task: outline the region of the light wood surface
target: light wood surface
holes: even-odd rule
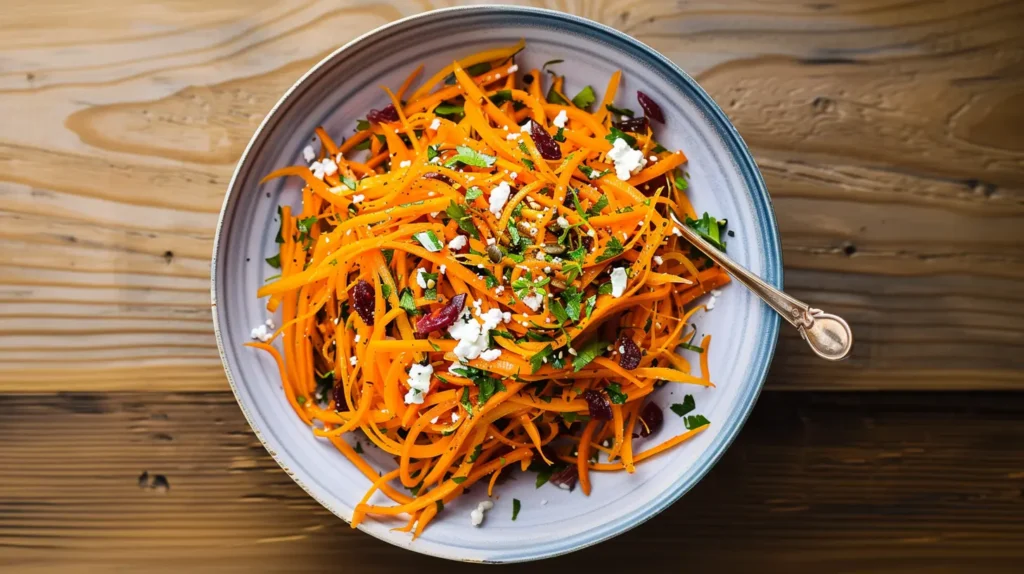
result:
[[[583,14],[626,31],[666,54],[697,78],[726,110],[754,151],[773,196],[783,239],[787,286],[795,295],[849,317],[858,338],[852,361],[841,366],[823,365],[806,352],[794,332],[784,332],[769,389],[941,389],[1022,388],[1024,360],[1024,120],[1023,5],[1017,2],[945,3],[868,2],[816,3],[738,1],[734,2],[549,2],[546,6]],[[5,9],[0,32],[0,350],[0,391],[225,390],[208,308],[208,259],[218,210],[235,161],[254,129],[276,99],[316,60],[366,30],[443,3],[417,2],[203,2],[18,3]]]
[[[793,331],[784,330],[767,387],[747,428],[712,473],[669,511],[616,540],[568,557],[507,571],[609,569],[822,572],[1019,572],[1024,560],[1024,395],[1013,393],[817,393],[806,390],[1024,391],[1024,2],[956,2],[743,0],[674,2],[563,0],[532,3],[583,15],[623,30],[667,55],[699,80],[732,119],[752,149],[772,194],[783,240],[787,288],[792,294],[850,319],[858,341],[851,361],[836,366],[814,360]],[[0,16],[0,572],[114,571],[463,572],[471,567],[415,556],[355,532],[314,503],[274,464],[249,430],[228,391],[215,346],[209,307],[208,265],[218,210],[237,157],[272,104],[308,67],[340,45],[382,24],[451,2],[174,0],[89,2],[46,0],[4,3]]]
[[[760,404],[738,440],[706,478],[669,510],[631,532],[583,552],[539,563],[500,568],[508,572],[641,571],[886,573],[891,572],[1017,572],[1024,559],[1024,461],[1020,446],[1024,441],[1024,397],[945,394],[923,402],[920,394],[827,393],[769,393]],[[0,455],[0,569],[30,573],[67,567],[76,571],[175,572],[199,571],[393,573],[478,571],[482,568],[434,559],[399,550],[352,529],[315,503],[275,464],[249,430],[230,393],[117,393],[109,394],[18,395],[0,398]],[[165,477],[170,490],[138,487],[141,472]],[[54,426],[75,430],[68,434],[55,432]]]

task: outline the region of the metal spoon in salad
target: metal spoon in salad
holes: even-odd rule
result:
[[[803,338],[817,355],[827,360],[836,361],[844,359],[849,355],[853,344],[852,332],[847,322],[840,317],[814,308],[773,287],[751,272],[738,264],[688,226],[677,223],[677,227],[685,238],[771,307],[798,330]]]

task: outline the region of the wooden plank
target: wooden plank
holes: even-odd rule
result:
[[[547,570],[623,567],[677,570],[682,566],[728,572],[755,569],[821,572],[1010,572],[1024,560],[1024,432],[1024,396],[1008,394],[766,393],[737,441],[707,477],[676,505],[641,527],[598,547],[541,564]],[[403,552],[351,529],[317,505],[279,469],[250,432],[230,393],[127,393],[0,396],[0,460],[0,569],[22,572],[65,571],[185,571],[189,569],[308,572],[336,569],[366,572],[465,571],[470,568]],[[138,487],[140,472],[164,475],[171,488],[165,492]],[[510,567],[513,572],[533,571],[537,566]]]
[[[1024,389],[1024,293],[1024,124],[1019,110],[1024,100],[1024,4],[1006,1],[915,3],[887,0],[823,3],[734,1],[677,3],[650,2],[561,2],[554,5],[614,26],[657,48],[694,75],[722,105],[753,149],[773,195],[784,246],[788,287],[797,295],[850,318],[859,341],[851,362],[838,366],[817,364],[790,332],[785,335],[768,385],[780,389]],[[235,160],[273,101],[313,62],[346,41],[389,21],[428,8],[430,3],[386,3],[212,0],[145,4],[121,0],[83,8],[71,2],[55,20],[52,3],[22,3],[5,11],[0,37],[0,236],[0,391],[226,389],[212,342],[206,276],[216,215]],[[156,381],[131,375],[155,369],[163,375]],[[38,359],[61,355],[59,365]]]

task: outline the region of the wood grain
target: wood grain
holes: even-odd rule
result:
[[[808,3],[737,0],[730,2],[539,2],[610,24],[657,48],[695,76],[729,114],[756,155],[774,199],[783,241],[788,287],[794,294],[850,318],[859,341],[851,361],[839,366],[816,363],[792,332],[785,334],[768,384],[775,389],[1024,389],[1024,115],[1024,3],[1009,1],[908,3],[892,0]],[[273,101],[313,62],[350,39],[394,19],[448,2],[211,1],[18,3],[5,9],[0,34],[0,274],[0,392],[223,389],[208,311],[208,261],[217,213],[235,160]]]
[[[763,398],[738,440],[706,478],[670,510],[621,537],[574,555],[509,570],[516,572],[629,567],[667,571],[670,565],[719,571],[853,572],[1011,572],[1024,560],[1024,427],[1024,396],[995,394],[938,394],[923,402],[921,394],[771,393]],[[471,567],[402,552],[348,527],[309,498],[264,452],[228,393],[75,394],[0,396],[0,459],[0,569],[21,572],[53,571],[72,564],[84,571],[255,571],[464,572]],[[141,472],[164,476],[170,487],[166,492],[137,486]]]

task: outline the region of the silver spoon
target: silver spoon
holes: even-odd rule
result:
[[[684,238],[697,247],[732,276],[765,302],[798,330],[803,338],[817,355],[827,360],[836,361],[846,358],[852,349],[853,339],[852,332],[847,322],[840,317],[815,309],[768,284],[760,278],[731,259],[690,228],[677,222],[675,227],[679,228]]]

